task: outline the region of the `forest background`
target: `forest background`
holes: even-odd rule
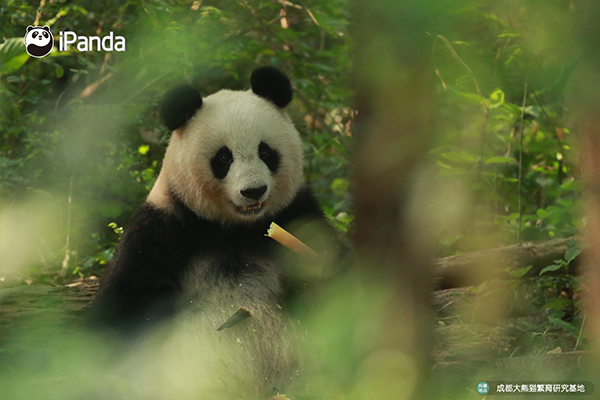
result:
[[[359,109],[354,103],[355,75],[362,73],[354,64],[354,54],[359,52],[352,35],[362,27],[353,23],[353,14],[362,6],[342,0],[312,1],[137,1],[25,2],[9,0],[0,6],[0,148],[1,251],[0,288],[37,284],[59,285],[103,274],[124,228],[155,182],[170,134],[158,119],[157,105],[166,90],[184,81],[194,84],[205,96],[223,88],[248,89],[250,72],[259,65],[274,65],[289,74],[296,94],[288,110],[304,141],[306,180],[317,195],[330,222],[351,241],[356,228],[353,201],[353,155]],[[402,31],[416,43],[428,45],[428,68],[420,72],[432,83],[431,141],[411,178],[428,201],[427,229],[435,242],[432,259],[534,240],[572,237],[587,226],[583,210],[584,187],[578,114],[581,101],[582,80],[600,35],[579,29],[589,8],[586,2],[573,0],[484,2],[472,0],[453,3],[441,1],[421,6],[413,23]],[[527,266],[507,273],[516,303],[525,299],[532,307],[527,312],[544,317],[515,328],[518,335],[504,351],[519,354],[578,350],[586,343],[580,301],[583,282],[570,266],[583,249],[579,241],[573,240],[565,257],[532,276]],[[80,36],[103,36],[111,32],[126,38],[126,52],[55,50],[45,58],[35,59],[26,54],[23,38],[27,25],[49,25],[57,40],[59,31],[74,31]],[[490,288],[488,281],[470,290],[478,296]],[[381,2],[380,8],[395,11],[392,2]],[[418,25],[430,17],[438,23]]]

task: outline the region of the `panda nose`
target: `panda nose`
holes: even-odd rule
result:
[[[245,197],[255,200],[257,200],[266,192],[267,188],[267,186],[262,186],[260,187],[241,190],[241,194]]]

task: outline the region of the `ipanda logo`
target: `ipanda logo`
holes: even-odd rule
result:
[[[24,40],[25,42],[26,50],[29,55],[33,57],[40,58],[45,56],[51,52],[54,44],[54,38],[48,26],[40,27],[34,27],[30,25],[27,28]]]
[[[114,51],[121,52],[126,50],[126,42],[124,36],[115,36],[111,30],[107,35],[102,37],[96,36],[78,36],[75,32],[69,31],[59,31],[59,45],[58,50],[62,52],[69,50],[69,46],[76,43],[75,47],[81,52],[94,51]],[[48,26],[38,27],[28,26],[25,36],[25,44],[27,53],[33,57],[39,58],[44,57],[50,53],[54,46],[54,38]]]

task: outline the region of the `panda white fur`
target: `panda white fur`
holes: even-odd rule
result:
[[[297,221],[324,220],[322,211],[302,178],[303,154],[299,134],[284,109],[292,99],[292,86],[286,75],[272,67],[261,67],[252,72],[250,91],[222,90],[203,99],[191,86],[179,87],[168,93],[161,107],[161,114],[166,124],[173,132],[158,179],[144,204],[127,227],[93,307],[92,319],[101,326],[134,337],[152,327],[175,325],[186,334],[176,336],[168,353],[200,360],[191,373],[187,367],[176,376],[192,374],[183,386],[195,381],[209,399],[206,384],[228,391],[260,398],[290,391],[300,367],[295,344],[299,341],[297,330],[286,312],[286,302],[300,284],[291,277],[279,244],[264,235],[272,220],[285,228]],[[227,329],[217,331],[218,327],[242,307],[250,311],[251,317]],[[178,392],[173,398],[186,398],[185,394]]]
[[[33,57],[40,58],[49,54],[53,47],[54,43],[54,38],[48,26],[40,27],[36,27],[29,25],[27,29],[24,40],[26,46],[26,50],[29,55]]]

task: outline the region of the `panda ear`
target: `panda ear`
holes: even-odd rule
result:
[[[35,27],[31,26],[33,25],[29,25],[26,30],[26,32],[28,32]]]
[[[166,127],[172,131],[176,130],[185,124],[196,112],[202,105],[202,98],[199,92],[190,85],[182,85],[168,91],[164,97],[160,105],[160,115]]]
[[[47,26],[43,26],[43,29],[46,31],[50,32],[50,28]]]
[[[251,81],[252,91],[257,95],[273,103],[280,108],[284,108],[292,101],[293,92],[291,83],[288,77],[282,72],[276,68],[271,66],[266,66],[264,67],[260,67],[254,70],[251,76]]]

